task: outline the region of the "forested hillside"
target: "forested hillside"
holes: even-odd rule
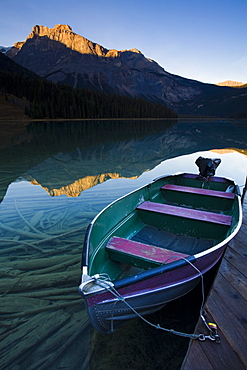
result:
[[[176,114],[169,109],[164,105],[152,103],[140,98],[133,98],[112,94],[107,94],[85,89],[75,89],[69,86],[60,84],[55,84],[39,77],[35,74],[19,65],[4,55],[0,53],[0,92],[8,100],[9,94],[22,99],[25,107],[25,114],[34,119],[58,119],[56,118],[65,119],[108,118],[175,118]]]

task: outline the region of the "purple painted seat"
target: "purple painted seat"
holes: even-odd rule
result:
[[[139,210],[154,212],[166,215],[168,215],[203,221],[211,223],[223,225],[230,226],[232,221],[232,217],[227,215],[211,212],[207,212],[199,210],[170,205],[146,201],[137,207],[138,211]]]
[[[170,263],[180,259],[188,257],[189,255],[158,247],[141,243],[126,239],[115,236],[111,238],[106,247],[106,249],[111,259],[120,262],[128,264],[134,266],[142,268],[146,268],[160,265],[166,263]]]
[[[226,192],[213,190],[198,188],[186,186],[175,185],[171,184],[166,184],[161,188],[164,190],[168,190],[181,192],[195,194],[203,195],[220,198],[230,199],[234,199],[235,196],[234,193],[228,193]]]

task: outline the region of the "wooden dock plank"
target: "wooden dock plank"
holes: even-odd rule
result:
[[[242,232],[242,227],[241,230],[237,237],[232,240],[231,243],[230,247],[235,251],[240,254],[246,261],[247,259],[247,250],[246,246],[247,242],[247,234],[245,237]],[[235,246],[234,247],[235,241],[237,245]]]
[[[244,212],[243,224],[238,234],[230,243],[227,249],[205,306],[205,315],[208,320],[216,323],[219,329],[220,343],[211,342],[210,340],[202,342],[198,341],[191,341],[187,354],[182,366],[182,370],[220,370],[224,369],[241,370],[247,368],[247,338],[246,334],[247,326],[247,271],[246,267],[247,253],[246,249],[247,241],[247,198],[246,195],[243,204],[243,214]],[[200,318],[195,333],[205,333],[205,326]]]
[[[228,341],[231,346],[233,351],[238,354],[238,356],[242,359],[243,363],[247,364],[247,350],[246,352],[247,345],[247,341],[245,333],[246,333],[243,326],[239,321],[234,312],[230,310],[223,300],[218,295],[215,291],[214,294],[209,298],[211,298],[207,304],[207,309],[213,317],[213,322],[217,323],[219,328],[220,332],[223,332]],[[226,356],[225,350],[222,356]]]
[[[231,284],[237,289],[239,293],[245,297],[245,299],[247,299],[246,278],[243,274],[240,274],[238,269],[227,261],[228,260],[223,259],[221,264],[221,268],[220,271],[228,281]]]
[[[247,370],[244,364],[237,354],[237,353],[233,351],[227,339],[224,335],[221,335],[221,341],[219,344],[209,341],[201,342],[194,342],[190,351],[190,354],[187,359],[183,367],[183,370],[221,370],[225,369],[234,370]],[[198,330],[205,330],[205,326],[201,326],[203,327],[198,327]],[[225,351],[224,352],[220,351],[220,347],[224,347]]]
[[[217,277],[217,285],[215,285],[214,289],[224,302],[226,306],[227,306],[238,319],[240,322],[242,321],[244,325],[245,323],[244,311],[245,307],[245,299],[238,291],[235,287],[230,284],[229,283],[221,273],[219,273]]]
[[[184,369],[189,370],[189,369],[198,370],[214,370],[213,365],[208,360],[207,356],[204,351],[203,347],[200,346],[199,343],[195,343],[197,344],[193,345],[193,351],[190,352],[190,356],[187,359],[186,363],[186,367],[184,367]]]
[[[247,271],[246,267],[247,259],[246,260],[244,254],[238,252],[240,252],[238,249],[237,251],[233,249],[229,246],[227,250],[225,255],[225,259],[230,263],[234,265],[240,272],[242,274],[246,277],[247,277]]]

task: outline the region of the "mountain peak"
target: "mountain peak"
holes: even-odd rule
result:
[[[219,86],[236,87],[239,87],[245,83],[241,82],[240,82],[228,80],[223,82],[217,83],[218,87]]]
[[[73,32],[72,28],[68,25],[57,24],[52,28],[45,26],[40,25],[36,25],[33,27],[31,32],[26,39],[26,41],[20,42],[16,42],[14,45],[15,51],[13,51],[13,54],[19,51],[28,40],[42,37],[46,37],[51,40],[57,41],[64,45],[72,50],[85,54],[92,54],[100,56],[106,56],[108,50],[101,46],[96,43],[94,43],[87,39]]]
[[[114,49],[109,50],[100,45],[89,40],[84,37],[79,35],[75,33],[69,25],[58,24],[51,28],[44,26],[40,25],[36,25],[33,27],[31,32],[26,39],[26,41],[18,42],[14,43],[15,50],[12,54],[16,54],[22,47],[28,39],[34,39],[40,37],[47,37],[52,40],[57,41],[63,44],[70,49],[78,52],[84,54],[91,54],[106,57],[115,57],[119,56],[119,53],[129,51],[138,54],[143,54],[139,50],[135,48],[128,50],[123,50],[119,51]]]
[[[27,38],[27,39],[32,38],[35,36],[46,36],[51,37],[57,33],[74,34],[71,27],[68,25],[57,24],[54,28],[49,28],[45,26],[40,25],[36,25],[33,27],[31,32]]]

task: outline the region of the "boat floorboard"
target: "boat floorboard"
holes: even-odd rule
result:
[[[181,253],[185,253],[189,255],[193,255],[197,253],[201,252],[213,245],[213,240],[192,237],[180,236],[161,230],[155,228],[151,226],[146,226],[138,232],[132,239],[134,241],[159,247],[174,250]]]
[[[191,341],[188,351],[182,366],[182,370],[206,370],[237,369],[239,370],[247,368],[247,338],[246,334],[247,324],[247,272],[246,268],[247,258],[247,252],[246,248],[247,242],[247,196],[245,196],[243,204],[243,224],[237,236],[229,243],[212,288],[205,305],[205,315],[209,321],[215,322],[218,326],[220,338],[220,343],[216,343],[209,340],[203,342],[197,341]],[[200,319],[196,329],[196,333],[205,333],[205,326]]]

